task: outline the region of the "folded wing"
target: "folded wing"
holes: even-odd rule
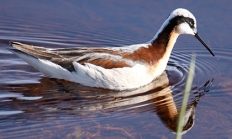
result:
[[[130,67],[134,65],[133,61],[132,61],[128,59],[122,59],[121,54],[116,51],[110,49],[100,48],[65,48],[49,49],[47,48],[30,45],[24,44],[17,42],[10,42],[10,45],[17,49],[13,49],[12,51],[19,51],[26,54],[39,59],[42,59],[50,61],[70,71],[75,71],[73,64],[73,62],[77,62],[80,64],[84,65],[85,63],[89,63],[93,64],[97,66],[100,66],[107,69],[118,68],[126,67]]]

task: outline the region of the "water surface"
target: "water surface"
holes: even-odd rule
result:
[[[191,1],[175,2],[133,1],[116,1],[110,2],[102,1],[92,2],[38,1],[16,1],[9,0],[0,2],[0,97],[0,138],[174,138],[175,119],[181,103],[189,63],[192,53],[196,53],[197,58],[195,75],[188,105],[188,111],[186,115],[189,119],[184,138],[231,138],[232,124],[232,93],[232,66],[231,31],[232,27],[230,1],[213,2],[209,1],[199,2]],[[125,45],[147,42],[153,37],[170,12],[179,7],[183,7],[188,9],[197,17],[199,34],[212,49],[216,56],[214,57],[192,36],[184,35],[180,36],[175,46],[166,70],[160,77],[148,85],[138,89],[127,91],[116,91],[87,87],[62,80],[52,79],[46,77],[6,49],[12,48],[7,44],[10,40],[41,46],[53,48],[60,47],[103,47],[107,46],[118,47]]]

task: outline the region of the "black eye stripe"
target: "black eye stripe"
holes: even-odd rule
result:
[[[191,28],[194,28],[194,20],[191,18],[186,18],[185,20],[189,25]]]
[[[194,26],[194,21],[192,20],[186,20],[186,21],[190,26],[192,29]]]
[[[188,23],[191,28],[196,28],[194,27],[195,23],[193,19],[189,17],[179,16],[177,16],[175,17],[169,21],[169,23],[174,25],[178,25],[185,22]]]

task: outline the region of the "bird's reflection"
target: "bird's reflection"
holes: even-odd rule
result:
[[[173,96],[173,92],[169,84],[169,80],[165,71],[162,75],[151,83],[143,87],[137,89],[124,91],[116,91],[94,88],[86,87],[73,83],[61,80],[52,79],[46,78],[42,78],[39,84],[22,84],[18,85],[8,86],[8,89],[11,88],[11,92],[20,93],[24,96],[30,100],[30,97],[38,99],[32,101],[28,101],[26,106],[25,104],[26,99],[24,99],[23,104],[21,100],[19,101],[20,98],[14,98],[14,107],[16,104],[18,110],[21,110],[25,113],[31,113],[40,111],[40,112],[65,110],[69,110],[77,114],[76,115],[94,111],[115,112],[129,111],[138,112],[143,112],[143,110],[147,109],[155,112],[167,128],[172,132],[176,131],[177,122],[179,110],[179,104],[182,99],[182,95]],[[199,94],[195,94],[195,95],[188,105],[187,108],[184,119],[184,126],[183,133],[185,133],[193,127],[195,119],[195,113],[197,102],[201,96]]]

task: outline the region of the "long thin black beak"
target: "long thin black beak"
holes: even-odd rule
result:
[[[195,36],[205,47],[213,56],[215,56],[211,49],[208,47],[206,43],[202,40],[198,34],[197,32],[195,35]]]

